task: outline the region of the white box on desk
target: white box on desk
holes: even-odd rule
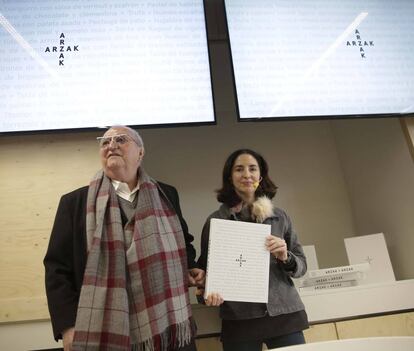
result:
[[[383,232],[377,234],[367,235],[355,237],[347,238],[344,239],[346,249],[349,262],[352,265],[367,262],[370,264],[371,269],[366,272],[366,278],[360,284],[369,284],[385,282],[395,281],[395,277],[385,240]]]

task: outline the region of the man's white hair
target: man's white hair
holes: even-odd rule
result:
[[[138,131],[135,130],[127,126],[121,125],[115,125],[108,128],[109,129],[107,130],[116,128],[114,129],[120,128],[125,129],[130,133],[128,133],[133,139],[137,144],[138,146],[143,147],[144,147],[143,139],[142,138],[138,132]]]

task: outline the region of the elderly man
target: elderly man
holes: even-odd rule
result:
[[[128,127],[118,126],[109,129],[99,140],[102,170],[97,173],[88,186],[76,190],[61,197],[44,263],[46,270],[46,290],[55,339],[63,338],[64,350],[195,350],[194,338],[195,328],[188,296],[188,285],[202,284],[205,272],[195,267],[195,251],[191,243],[193,239],[182,216],[177,191],[173,187],[156,181],[147,175],[141,165],[144,154],[144,145],[138,133]]]

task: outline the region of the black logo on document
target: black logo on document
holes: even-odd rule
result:
[[[64,66],[65,62],[65,58],[68,53],[80,52],[79,51],[79,45],[67,45],[65,42],[65,34],[61,33],[59,37],[59,45],[55,46],[47,46],[45,49],[45,53],[56,53],[58,56],[58,65],[60,66]]]
[[[367,40],[363,39],[361,34],[359,30],[355,28],[355,40],[347,41],[346,44],[347,47],[356,47],[359,51],[361,58],[364,59],[366,58],[366,50],[374,47],[374,41],[370,40]]]

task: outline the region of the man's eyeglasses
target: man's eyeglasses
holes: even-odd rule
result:
[[[111,143],[115,143],[118,145],[123,145],[127,143],[133,139],[126,134],[117,134],[119,135],[110,136],[104,137],[106,136],[98,137],[97,138],[100,148],[104,149],[110,146]]]

